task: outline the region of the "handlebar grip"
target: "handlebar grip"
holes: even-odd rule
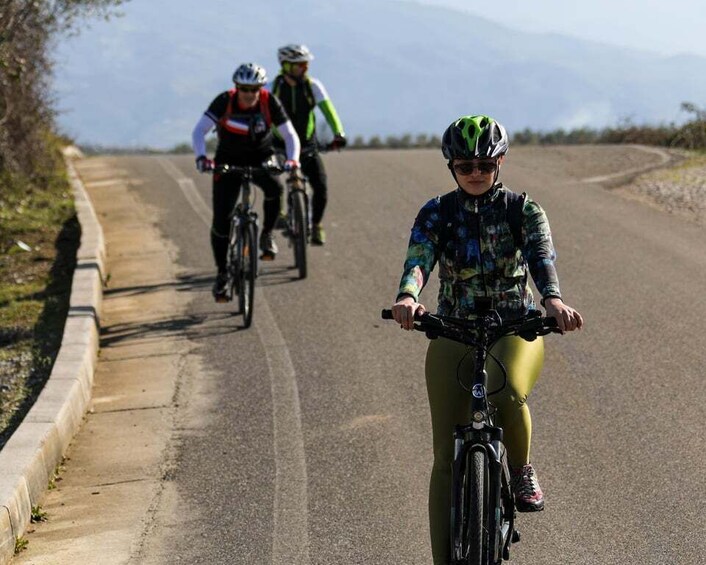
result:
[[[552,333],[556,333],[561,334],[565,333],[559,329],[558,323],[556,319],[552,317],[548,318],[543,318],[542,323],[542,329],[539,335],[546,335]]]
[[[383,309],[381,312],[381,318],[385,320],[394,320],[391,309]],[[415,313],[414,317],[414,321],[424,321],[428,319],[429,313],[425,313],[422,314]]]

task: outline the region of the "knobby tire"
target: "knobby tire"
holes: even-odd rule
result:
[[[488,497],[487,472],[488,464],[485,451],[477,450],[469,452],[464,480],[463,506],[464,510],[464,536],[467,549],[465,565],[486,565],[487,545],[486,517],[485,515],[488,510]]]
[[[256,227],[254,222],[249,222],[244,225],[242,233],[241,244],[239,247],[240,256],[239,283],[239,305],[240,311],[243,316],[243,324],[246,329],[251,326],[254,306],[254,300],[255,280],[257,272],[257,248],[256,244],[257,240]]]
[[[303,279],[307,277],[307,254],[308,224],[305,194],[301,191],[297,190],[292,193],[293,219],[293,232],[295,259],[295,264],[299,273],[299,279]]]
[[[227,261],[227,266],[228,286],[227,290],[229,299],[232,299],[233,294],[239,294],[239,288],[240,278],[239,255],[238,228],[235,222],[231,220],[230,228]]]

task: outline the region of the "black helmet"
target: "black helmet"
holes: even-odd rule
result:
[[[462,159],[493,158],[507,153],[509,146],[509,140],[506,130],[500,123],[485,115],[474,115],[472,116],[463,116],[452,123],[443,134],[442,143],[442,152],[445,158],[450,161],[457,158]]]

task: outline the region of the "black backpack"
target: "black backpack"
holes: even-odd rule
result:
[[[452,239],[456,222],[458,217],[458,202],[457,191],[453,191],[440,197],[440,219],[443,227],[440,236],[437,248],[437,260],[443,250],[445,250],[447,243]],[[516,248],[521,250],[523,245],[522,238],[522,212],[527,197],[526,193],[519,194],[506,189],[503,198],[506,211],[506,215]]]

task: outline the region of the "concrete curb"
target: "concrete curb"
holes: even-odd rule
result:
[[[80,427],[85,413],[91,401],[91,392],[98,351],[103,282],[105,278],[105,246],[103,232],[90,200],[69,157],[77,157],[76,150],[69,149],[65,154],[66,165],[74,196],[76,210],[81,227],[81,240],[71,290],[69,311],[59,352],[47,383],[33,406],[20,425],[0,452],[0,565],[7,564],[14,555],[15,541],[24,534],[31,518],[31,510],[43,497],[58,465],[70,442]]]

